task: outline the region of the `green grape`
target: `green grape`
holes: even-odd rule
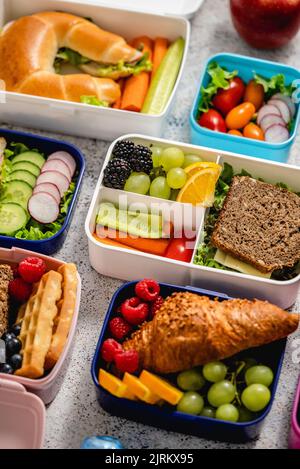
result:
[[[147,174],[143,173],[141,173],[133,172],[130,176],[126,182],[125,187],[125,191],[146,195],[148,193],[150,186],[151,182],[150,178]]]
[[[185,155],[183,166],[184,169],[189,166],[195,163],[203,161],[202,160],[202,158],[196,155],[188,154],[190,155]]]
[[[205,384],[205,379],[204,379],[200,370],[195,368],[181,373],[177,376],[177,383],[180,388],[185,391],[197,391],[201,389]]]
[[[213,407],[218,407],[224,404],[229,404],[234,400],[235,396],[235,391],[236,391],[235,387],[229,380],[224,380],[213,384],[210,388],[207,395],[208,401]]]
[[[238,408],[239,414],[239,422],[243,423],[248,422],[249,422],[255,419],[255,414],[251,413],[249,410],[244,407],[240,407]]]
[[[150,196],[165,199],[169,199],[171,194],[171,190],[168,184],[166,178],[165,178],[161,176],[153,180],[153,181],[150,187]]]
[[[239,418],[239,412],[237,408],[234,405],[230,404],[224,404],[219,407],[216,412],[216,418],[220,420],[228,421],[233,422],[237,422]]]
[[[161,147],[154,146],[152,147],[151,148],[152,153],[153,167],[155,168],[160,166],[160,159],[163,151]]]
[[[245,378],[247,386],[251,385],[252,384],[262,384],[268,387],[272,384],[274,377],[272,370],[268,367],[261,365],[257,366],[254,366],[250,368],[246,371]]]
[[[179,193],[179,190],[172,189],[171,191],[170,200],[172,201],[176,201]]]
[[[177,411],[185,413],[195,415],[199,415],[203,409],[204,405],[204,401],[203,399],[198,393],[194,392],[186,392],[180,401],[177,406]]]
[[[187,175],[183,169],[181,168],[173,168],[168,172],[167,177],[167,181],[169,186],[173,189],[181,189],[185,184],[187,180]]]
[[[215,383],[224,380],[226,376],[227,372],[227,368],[225,364],[219,361],[215,361],[217,362],[212,362],[205,365],[204,364],[203,371],[203,375],[207,381]]]
[[[242,362],[245,362],[245,365],[242,371],[243,371],[244,375],[248,369],[252,367],[257,365],[257,361],[255,359],[251,358],[246,358],[242,360],[244,361]]]
[[[241,398],[243,403],[246,408],[252,412],[258,412],[264,409],[268,404],[270,402],[271,396],[270,390],[265,386],[261,384],[252,384],[246,388],[243,392]]]
[[[202,411],[200,415],[206,417],[211,418],[215,418],[216,412],[214,408],[207,406],[205,406]]]
[[[160,160],[160,164],[162,165],[166,172],[173,168],[183,167],[182,166],[184,162],[184,153],[178,148],[174,147],[170,147],[163,150]]]

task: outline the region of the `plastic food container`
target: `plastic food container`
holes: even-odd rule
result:
[[[88,239],[90,263],[95,270],[104,275],[129,280],[134,280],[138,278],[152,277],[162,282],[170,282],[180,285],[189,285],[218,291],[221,285],[222,290],[231,296],[263,299],[271,302],[283,308],[288,308],[295,302],[300,284],[300,275],[291,280],[282,281],[260,278],[235,272],[194,265],[193,261],[186,263],[155,256],[149,254],[112,247],[99,242],[94,237],[96,218],[100,202],[104,201],[118,204],[121,196],[126,196],[128,205],[134,202],[141,202],[148,206],[155,202],[160,206],[162,215],[167,208],[171,213],[176,223],[178,213],[187,205],[107,188],[102,185],[104,170],[111,156],[115,141],[109,149],[95,190],[86,221],[85,229]],[[243,156],[237,154],[171,141],[136,135],[127,135],[118,140],[132,140],[139,144],[153,144],[164,147],[175,146],[182,149],[186,154],[195,154],[201,156],[204,161],[212,161],[221,164],[227,161],[237,173],[244,169],[257,178],[262,178],[271,183],[283,182],[297,192],[300,190],[300,168]],[[197,208],[191,209],[189,217],[184,220],[185,227],[196,225],[197,237],[196,249],[202,239],[205,217],[208,211],[201,208]]]
[[[11,387],[19,388],[23,387],[28,392],[36,395],[40,402],[42,401],[47,405],[54,399],[60,388],[64,378],[69,361],[71,349],[75,333],[79,311],[81,294],[81,280],[78,273],[78,284],[76,306],[70,330],[66,344],[62,353],[58,361],[52,370],[44,377],[40,379],[33,379],[12,375],[0,374],[0,411],[1,409],[1,380],[3,379],[11,383]],[[32,252],[16,248],[12,248],[11,250],[0,248],[0,263],[16,264],[26,257],[34,255]],[[39,255],[46,263],[48,270],[57,270],[64,262],[43,255]],[[2,442],[2,429],[0,424],[0,449]],[[3,421],[2,417],[0,420]]]
[[[297,388],[295,400],[293,408],[291,424],[291,430],[289,442],[289,448],[292,449],[296,449],[300,450],[300,380]]]
[[[300,111],[299,104],[297,104],[297,111],[293,128],[290,134],[290,138],[286,142],[273,144],[268,142],[248,139],[212,131],[200,126],[197,122],[199,104],[201,96],[201,88],[208,85],[210,78],[207,72],[208,65],[212,62],[216,61],[220,66],[225,67],[229,70],[238,70],[241,78],[246,82],[253,78],[254,73],[257,73],[268,78],[281,73],[285,76],[287,84],[291,84],[294,80],[300,80],[300,71],[292,67],[285,65],[260,59],[226,53],[216,55],[210,58],[205,67],[200,82],[190,117],[191,137],[192,144],[201,145],[251,156],[281,162],[287,162],[292,146],[295,140],[300,119]]]
[[[280,375],[285,349],[286,341],[282,340],[266,346],[246,351],[246,356],[252,356],[260,361],[271,366],[274,372],[274,381],[272,387],[272,395],[269,405],[257,419],[248,423],[231,423],[203,417],[184,414],[171,409],[146,404],[136,401],[132,401],[115,397],[102,388],[99,384],[98,379],[99,369],[105,365],[101,357],[100,352],[104,340],[110,336],[108,326],[109,321],[115,315],[116,309],[125,299],[134,295],[135,282],[124,284],[115,294],[111,301],[103,326],[93,360],[91,372],[100,405],[108,412],[114,415],[172,431],[176,431],[207,438],[223,440],[245,442],[256,438],[259,434],[264,420],[270,411],[273,403]],[[230,299],[226,294],[189,287],[179,287],[167,284],[161,284],[161,294],[165,297],[175,292],[192,292],[207,296],[212,299],[218,297],[222,299]]]
[[[37,149],[47,155],[59,151],[65,151],[71,154],[77,163],[78,178],[76,188],[63,225],[60,231],[50,238],[43,240],[28,240],[18,239],[14,237],[4,236],[0,235],[0,246],[10,248],[13,246],[38,252],[40,253],[49,255],[54,253],[60,249],[63,244],[68,232],[69,227],[71,223],[73,214],[75,208],[81,185],[85,169],[85,161],[83,156],[79,149],[72,145],[66,142],[52,139],[31,134],[4,129],[0,129],[0,137],[4,137],[8,142],[18,142],[23,143],[32,149]]]
[[[145,1],[130,1],[128,7],[126,2],[111,1],[99,2],[95,0],[83,2],[77,1],[45,0],[9,0],[11,1],[0,0],[0,27],[12,20],[40,11],[47,10],[65,11],[79,16],[92,18],[98,24],[108,30],[124,36],[129,40],[140,35],[148,35],[152,37],[164,36],[173,41],[182,35],[186,42],[184,55],[180,71],[173,92],[163,113],[159,115],[148,115],[58,100],[31,96],[12,92],[0,92],[1,103],[6,99],[6,103],[1,104],[1,114],[2,120],[9,123],[52,131],[59,131],[71,135],[111,140],[125,133],[134,131],[145,132],[158,136],[162,134],[166,119],[170,112],[181,77],[184,70],[190,39],[190,24],[183,16],[190,16],[199,8],[203,0],[192,0],[176,2],[175,14],[182,15],[175,17],[174,12],[174,2],[154,0],[155,10]],[[150,14],[150,10],[158,12]]]

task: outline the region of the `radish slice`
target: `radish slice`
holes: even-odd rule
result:
[[[48,158],[47,161],[50,161],[54,159],[56,160],[58,159],[64,162],[68,166],[70,170],[71,178],[72,178],[76,170],[76,163],[74,159],[69,153],[61,151],[51,154]]]
[[[59,205],[51,194],[41,192],[33,195],[30,199],[28,203],[28,210],[32,218],[34,218],[38,222],[44,224],[52,223],[56,221],[59,215]]]
[[[261,122],[260,126],[265,133],[268,129],[270,127],[277,124],[279,125],[286,126],[286,125],[283,119],[279,116],[271,114],[267,114],[261,121]]]
[[[276,93],[271,99],[271,100],[275,99],[283,101],[289,108],[290,113],[293,119],[296,113],[296,107],[294,102],[292,98],[288,96],[284,95],[280,93]]]
[[[287,125],[289,123],[291,119],[291,115],[289,109],[289,107],[283,101],[275,99],[273,99],[269,101],[269,104],[272,105],[276,106],[279,110],[283,119]]]
[[[282,143],[288,140],[290,136],[290,135],[286,127],[282,125],[280,125],[276,124],[272,126],[268,128],[268,129],[265,133],[265,139],[267,142],[274,143]]]
[[[40,174],[40,175],[37,180],[37,186],[38,184],[47,183],[51,183],[57,186],[59,190],[61,197],[63,196],[68,189],[70,184],[69,185],[69,180],[62,174],[56,171],[47,171],[44,173]]]
[[[72,178],[70,169],[69,169],[68,165],[61,160],[57,160],[53,159],[51,161],[47,161],[43,166],[41,172],[42,173],[43,173],[47,171],[57,171],[59,172],[68,178],[69,182],[71,183]]]
[[[56,185],[55,185],[52,183],[42,183],[35,186],[33,193],[34,194],[38,193],[43,192],[50,194],[53,198],[54,197],[57,203],[60,204],[61,198],[59,190]]]
[[[262,120],[265,116],[270,114],[274,114],[280,117],[282,117],[280,112],[278,108],[274,105],[269,104],[265,105],[259,110],[257,118],[257,123],[260,127],[260,124]]]

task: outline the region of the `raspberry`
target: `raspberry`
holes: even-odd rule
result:
[[[131,325],[121,317],[116,317],[110,321],[109,326],[111,332],[114,338],[121,340],[125,338],[129,333],[132,329]]]
[[[18,267],[15,267],[12,269],[13,273],[13,277],[16,278],[20,277],[19,270],[18,272]]]
[[[101,353],[102,358],[107,362],[111,362],[114,361],[114,360],[116,353],[121,353],[123,350],[122,345],[113,339],[109,339],[105,340],[102,346]]]
[[[140,298],[134,297],[125,301],[121,306],[121,313],[128,323],[137,326],[145,322],[149,314],[149,306],[147,303],[141,302]]]
[[[21,278],[16,278],[10,282],[9,285],[9,292],[12,297],[19,302],[22,303],[26,302],[29,298],[32,292],[32,285],[31,285],[27,283]]]
[[[139,366],[139,356],[137,351],[131,350],[130,351],[122,352],[116,354],[115,357],[115,363],[118,370],[124,373],[126,372],[130,373],[134,373],[138,370]]]
[[[36,257],[28,257],[20,262],[18,269],[20,275],[25,282],[30,283],[35,283],[39,281],[46,272],[46,266],[45,262],[41,259]]]
[[[161,307],[162,306],[164,302],[164,298],[162,296],[158,296],[156,300],[150,305],[150,318],[153,319],[155,315]]]
[[[154,280],[150,279],[144,279],[136,284],[135,291],[136,295],[140,298],[145,301],[152,302],[156,300],[159,295],[160,291],[160,287],[158,283]]]

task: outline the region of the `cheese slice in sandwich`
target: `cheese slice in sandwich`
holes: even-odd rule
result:
[[[272,274],[268,273],[264,274],[257,269],[250,265],[235,258],[219,249],[218,249],[214,258],[214,260],[225,267],[239,272],[248,275],[256,276],[268,279],[270,279]]]

